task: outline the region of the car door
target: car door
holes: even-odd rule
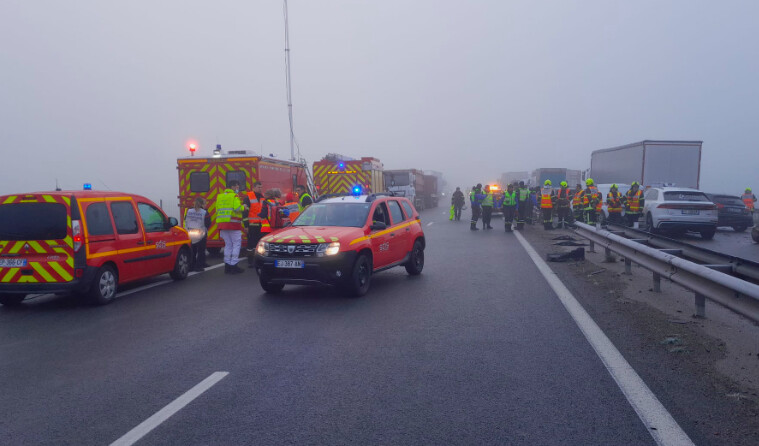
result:
[[[128,199],[107,199],[116,229],[116,239],[114,243],[116,251],[114,258],[118,269],[119,283],[137,279],[145,276],[144,264],[140,260],[145,251],[145,241],[141,226],[138,221],[137,213],[132,200]]]
[[[399,201],[390,199],[387,203],[390,214],[393,232],[390,233],[390,249],[393,257],[392,262],[397,262],[402,260],[411,249],[410,244],[410,226],[406,224],[407,220],[404,216]]]
[[[173,269],[175,256],[172,254],[176,247],[170,242],[174,239],[171,233],[167,218],[161,210],[153,205],[145,202],[138,202],[137,206],[145,233],[146,247],[147,249],[143,258],[144,266],[148,275],[152,275],[164,273]]]
[[[371,238],[373,258],[373,268],[376,269],[389,265],[393,260],[393,256],[391,252],[392,242],[390,233],[392,232],[389,212],[385,202],[378,202],[375,206],[372,215],[371,223],[378,222],[386,223],[387,228],[379,230],[372,230]]]

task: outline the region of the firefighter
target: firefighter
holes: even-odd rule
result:
[[[583,221],[583,201],[584,191],[580,183],[577,183],[572,198],[572,205],[573,217],[575,221]]]
[[[454,209],[454,218],[457,222],[461,220],[461,215],[462,209],[465,203],[464,195],[460,188],[461,187],[457,187],[455,192],[452,195],[451,203]]]
[[[558,227],[563,228],[572,223],[572,217],[570,208],[571,192],[566,181],[562,181],[560,184],[560,189],[555,193],[556,199],[555,199],[557,218],[558,216]]]
[[[472,216],[471,219],[471,230],[480,230],[477,227],[477,223],[480,217],[482,211],[481,204],[485,197],[481,190],[482,186],[479,182],[470,192],[470,200]]]
[[[532,215],[531,217],[532,208],[530,198],[530,192],[529,187],[525,186],[524,181],[520,181],[517,192],[519,201],[517,219],[517,228],[520,229],[524,226],[525,222],[532,223]]]
[[[201,197],[197,197],[194,202],[194,208],[187,208],[184,221],[184,227],[189,230],[193,229],[197,229],[201,231],[203,236],[199,241],[192,243],[191,266],[193,270],[198,272],[203,271],[207,267],[205,255],[208,229],[211,225],[211,221],[210,214],[205,210],[206,203],[205,199]]]
[[[595,225],[597,220],[597,209],[599,202],[601,199],[597,189],[594,184],[593,179],[589,178],[586,181],[586,188],[583,194],[583,209],[586,224],[591,225]]]
[[[748,210],[753,214],[755,207],[755,202],[757,201],[757,197],[752,193],[752,188],[746,188],[741,198],[745,205]]]
[[[298,203],[298,209],[301,214],[307,207],[313,203],[313,199],[307,191],[305,185],[297,185],[296,190],[299,196]]]
[[[633,227],[634,223],[638,222],[641,214],[641,210],[644,204],[643,194],[639,187],[639,183],[633,180],[630,190],[628,190],[623,199],[624,209],[625,207],[625,218],[629,227]]]
[[[221,238],[225,241],[224,252],[225,274],[236,274],[244,272],[238,266],[242,235],[242,213],[247,210],[239,196],[240,184],[237,180],[231,180],[223,193],[219,194],[216,200],[216,222],[220,232]]]
[[[611,188],[607,195],[606,200],[608,215],[607,223],[619,224],[623,224],[622,213],[622,194],[619,193],[617,184],[612,184]]]
[[[494,203],[493,196],[490,186],[486,184],[484,191],[485,196],[481,203],[482,209],[482,213],[483,229],[493,229],[491,225],[491,221]]]
[[[247,244],[246,249],[248,260],[248,268],[254,268],[254,255],[255,249],[262,235],[261,230],[262,219],[257,215],[260,213],[262,204],[264,200],[262,184],[259,180],[253,183],[253,190],[247,193],[247,195],[244,199],[244,204],[248,205],[248,210],[247,218],[243,220],[247,225]]]
[[[505,232],[512,232],[512,224],[517,223],[516,218],[518,207],[518,194],[513,185],[509,184],[506,191],[503,193],[502,206],[505,224]]]
[[[551,180],[545,180],[543,188],[540,191],[540,204],[542,219],[544,225],[544,229],[547,230],[553,229],[552,220],[552,213],[556,203],[557,198],[552,186]]]

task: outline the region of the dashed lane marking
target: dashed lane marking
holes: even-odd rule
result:
[[[228,375],[230,372],[214,372],[208,377],[134,428],[117,440],[110,444],[112,446],[131,446],[176,413]]]
[[[434,222],[430,222],[425,226],[432,226],[430,225],[434,224]]]
[[[166,279],[153,283],[152,283],[132,289],[118,293],[117,292],[116,298],[120,297],[125,296],[158,286],[173,282],[173,279]],[[224,263],[213,265],[206,268],[205,267],[205,271],[221,267]],[[201,274],[202,272],[191,271],[187,276],[192,276],[197,274]]]
[[[568,312],[574,320],[636,412],[643,423],[658,445],[665,446],[690,446],[695,445],[658,399],[593,320],[554,272],[521,234],[517,231],[515,235]]]

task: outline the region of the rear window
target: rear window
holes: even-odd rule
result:
[[[210,191],[210,177],[208,172],[192,172],[190,175],[190,192],[195,193],[202,193]]]
[[[704,193],[695,191],[672,191],[668,192],[664,192],[664,201],[681,201],[704,202],[709,202],[709,200]]]
[[[231,171],[226,173],[226,187],[230,187],[231,181],[235,180],[239,182],[241,191],[248,191],[247,184],[247,179],[245,171]]]
[[[727,196],[713,196],[712,199],[713,202],[725,205],[728,205],[744,207],[745,205],[743,201],[739,197]]]
[[[65,205],[58,203],[14,203],[0,206],[0,240],[58,240],[67,238],[67,210]]]

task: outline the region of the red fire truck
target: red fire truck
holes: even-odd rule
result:
[[[306,173],[303,164],[261,156],[245,150],[234,150],[224,153],[218,145],[212,157],[198,157],[192,156],[178,159],[179,195],[180,216],[184,216],[187,209],[193,206],[196,198],[201,197],[207,200],[207,209],[211,215],[212,225],[208,232],[207,247],[210,253],[218,253],[224,245],[215,222],[215,200],[217,195],[222,192],[230,181],[238,180],[241,186],[241,194],[245,194],[252,189],[252,184],[256,181],[261,181],[264,191],[274,188],[280,189],[283,196],[294,191],[298,184],[306,184]],[[195,154],[191,147],[191,153]]]

